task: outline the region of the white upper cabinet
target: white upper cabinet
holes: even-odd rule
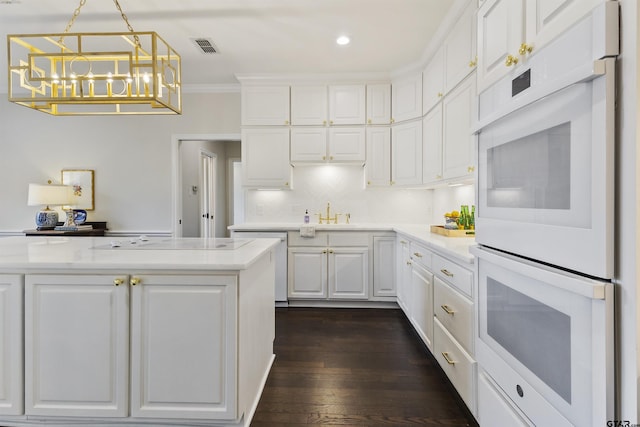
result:
[[[440,103],[423,118],[423,183],[430,183],[442,179],[442,104]]]
[[[373,84],[366,87],[366,100],[367,124],[389,124],[391,121],[391,84]]]
[[[366,104],[366,89],[364,84],[354,84],[350,85],[335,85],[329,86],[329,125],[361,125],[365,124],[366,116],[365,112]]]
[[[389,186],[391,181],[391,129],[388,127],[369,127],[366,131],[366,160],[365,171],[367,187],[382,186]]]
[[[291,130],[291,152],[290,154],[292,163],[301,162],[321,162],[326,160],[327,150],[327,129],[323,127],[293,127]]]
[[[242,160],[243,186],[286,189],[290,189],[291,175],[291,168],[289,158],[289,128],[244,128],[242,132],[241,156]]]
[[[443,47],[444,67],[445,71],[444,76],[444,94],[448,93],[470,73],[476,67],[476,26],[475,3],[471,1],[456,23],[447,37]]]
[[[392,122],[399,122],[417,118],[422,116],[422,73],[417,73],[396,79],[392,83]]]
[[[427,113],[441,100],[445,93],[444,84],[445,74],[444,51],[441,47],[431,59],[423,72],[423,112]]]
[[[561,33],[582,18],[602,0],[484,0],[477,13],[478,59],[478,94],[500,78],[527,61],[528,57],[553,40]]]
[[[519,45],[526,40],[524,21],[525,23],[525,0],[486,0],[478,11],[477,18],[478,40],[478,91],[480,92],[509,72],[509,67],[513,66],[514,56],[518,53]],[[509,65],[506,65],[506,58],[510,58]],[[516,55],[515,60],[520,60]]]
[[[365,152],[366,148],[365,135],[365,129],[362,127],[345,127],[341,128],[329,128],[328,151],[328,160],[335,162],[356,162],[362,164],[365,162]]]
[[[475,137],[471,131],[471,125],[476,119],[477,110],[476,105],[475,74],[468,78],[444,99],[443,104],[443,174],[445,179],[472,176],[474,171],[473,142]]]
[[[326,125],[328,112],[327,103],[327,85],[293,85],[291,88],[291,125]]]
[[[422,184],[422,121],[414,121],[394,126],[392,129],[392,165],[391,169],[392,173],[392,185],[404,186],[417,185]]]
[[[241,121],[243,126],[288,125],[290,120],[290,94],[288,85],[259,86],[243,85],[241,91]]]

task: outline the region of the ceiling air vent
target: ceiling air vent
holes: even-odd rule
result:
[[[201,53],[206,54],[214,54],[218,52],[217,49],[210,39],[206,38],[195,38],[191,40],[196,44],[196,45]]]

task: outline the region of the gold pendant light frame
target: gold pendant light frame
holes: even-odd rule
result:
[[[181,114],[181,60],[179,54],[155,32],[134,32],[117,0],[113,0],[128,27],[130,32],[116,33],[70,33],[69,31],[86,0],[81,0],[64,33],[38,34],[15,34],[7,36],[8,52],[8,93],[9,101],[53,115],[119,115],[155,114]]]

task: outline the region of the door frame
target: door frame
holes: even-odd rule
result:
[[[217,155],[202,148],[199,151],[199,185],[201,189],[199,197],[200,231],[200,237],[215,237],[215,221],[218,215],[215,215],[216,203],[215,204],[216,193]],[[203,217],[206,211],[207,217]],[[207,164],[204,163],[205,159]]]
[[[172,134],[171,141],[172,171],[172,225],[171,229],[172,237],[182,237],[182,226],[181,222],[182,202],[182,185],[180,147],[183,142],[194,141],[233,141],[237,142],[241,141],[241,133],[229,133],[227,134]]]

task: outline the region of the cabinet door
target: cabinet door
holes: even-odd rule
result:
[[[322,162],[326,160],[327,154],[327,129],[316,127],[293,127],[291,130],[291,162]]]
[[[289,298],[302,298],[323,299],[327,297],[327,249],[319,247],[298,247],[294,248],[289,248],[288,263],[288,294]]]
[[[401,186],[404,185],[417,185],[422,183],[422,121],[416,121],[394,126],[392,130],[392,184]]]
[[[517,56],[519,46],[525,39],[525,0],[486,0],[478,11],[477,17],[478,55],[478,92],[481,92],[509,72],[510,68],[505,65],[505,60],[508,55]]]
[[[411,314],[410,318],[418,334],[431,351],[433,348],[433,274],[413,263],[411,273]]]
[[[368,248],[331,248],[328,252],[328,274],[329,298],[336,299],[368,299],[369,292],[368,269]]]
[[[442,105],[441,103],[423,118],[423,183],[428,183],[438,181],[442,178]]]
[[[366,131],[366,158],[365,171],[367,187],[382,186],[389,186],[391,179],[391,129],[388,127],[368,127]]]
[[[361,164],[365,162],[365,150],[366,146],[365,137],[365,129],[362,127],[359,128],[344,127],[340,128],[333,128],[329,129],[329,135],[328,150],[329,160],[335,162],[358,162]]]
[[[20,415],[24,414],[23,351],[23,279],[22,275],[0,275],[0,402],[0,415]]]
[[[475,89],[475,80],[472,75],[446,97],[443,103],[443,174],[445,178],[455,178],[473,175],[474,169],[474,154],[473,145],[474,137],[471,131],[471,126],[474,121],[477,109],[475,105],[477,101]]]
[[[365,108],[366,104],[365,99],[366,91],[364,83],[355,85],[339,85],[329,86],[329,123],[332,125],[356,125],[365,124],[365,117],[366,119]]]
[[[289,158],[289,128],[260,128],[258,129],[243,129],[241,146],[242,156],[243,185],[251,187],[281,188],[285,189],[290,188],[291,174],[291,168]]]
[[[389,237],[373,236],[373,295],[379,297],[396,296],[396,237]]]
[[[131,310],[132,316],[131,341],[132,345],[131,360],[131,415],[135,417],[202,419],[222,419],[233,420],[238,416],[236,383],[237,375],[237,292],[235,276],[145,275],[136,278],[140,281],[132,287]]]
[[[398,303],[408,317],[410,318],[411,298],[411,290],[410,286],[411,278],[410,242],[404,238],[400,237],[397,240],[397,249],[398,253],[397,260],[397,299]]]
[[[420,117],[422,114],[422,73],[418,73],[392,81],[392,122],[399,122]]]
[[[26,275],[25,282],[25,410],[26,415],[58,416],[123,417],[128,415],[129,359],[129,289],[125,277],[89,275]]]
[[[241,122],[243,126],[264,125],[288,125],[290,118],[290,99],[289,86],[249,86],[243,85],[241,89]]]
[[[447,94],[452,90],[475,68],[476,60],[476,18],[475,14],[476,6],[474,2],[470,2],[469,6],[465,9],[462,15],[458,20],[447,37],[444,44],[444,60],[445,64],[444,83],[444,93]]]
[[[391,84],[374,84],[372,85],[367,85],[367,90],[366,101],[367,105],[366,109],[367,115],[367,124],[390,124],[391,120]]]
[[[441,47],[431,59],[423,72],[423,112],[427,112],[437,105],[444,95],[444,57],[443,50]]]
[[[327,87],[323,85],[296,85],[291,87],[291,125],[327,125]]]

